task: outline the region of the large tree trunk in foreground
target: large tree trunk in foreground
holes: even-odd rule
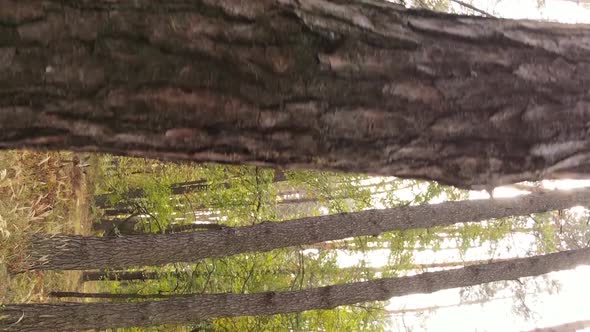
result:
[[[587,124],[590,117],[590,27],[448,15],[426,11],[411,10],[380,0],[208,0],[142,1],[106,0],[65,2],[56,0],[0,1],[0,146],[6,148],[44,148],[107,152],[172,159],[331,169],[437,180],[462,187],[499,184],[550,177],[590,175],[590,137]]]
[[[111,237],[53,235],[49,236],[34,235],[30,242],[28,257],[29,269],[76,269],[83,270],[148,265],[158,265],[176,262],[188,262],[210,257],[220,257],[249,252],[264,251],[291,246],[302,245],[366,235],[377,235],[386,231],[449,225],[464,222],[476,221],[562,209],[586,203],[590,200],[590,188],[575,191],[534,194],[506,199],[458,201],[431,205],[409,206],[391,209],[375,210],[298,219],[282,222],[264,222],[253,226],[249,226],[183,233]]]
[[[510,280],[522,277],[539,275],[558,270],[570,269],[582,264],[590,264],[590,249],[584,249],[482,265],[475,265],[459,269],[428,273],[408,277],[380,279],[364,282],[351,283],[297,291],[272,292],[253,294],[214,294],[172,299],[165,301],[152,301],[129,303],[65,303],[6,305],[0,315],[0,330],[15,331],[61,331],[91,329],[99,329],[129,326],[150,326],[168,323],[187,323],[191,321],[211,318],[250,315],[262,315],[295,312],[313,309],[329,309],[342,305],[373,301],[384,301],[393,297],[417,293],[429,293],[444,289],[470,286],[500,280]]]

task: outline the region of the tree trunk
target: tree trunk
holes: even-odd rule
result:
[[[470,17],[407,9],[385,1],[299,0],[211,0],[141,1],[105,0],[66,2],[59,0],[3,0],[0,21],[0,147],[97,151],[165,159],[241,163],[282,167],[305,167],[429,179],[463,187],[504,184],[547,177],[582,176],[590,175],[588,121],[590,117],[590,46],[590,27],[565,24]]]
[[[186,194],[191,192],[204,190],[207,189],[208,185],[207,181],[203,179],[199,180],[179,183],[174,183],[170,185],[170,190],[173,195],[177,195]],[[120,195],[123,201],[127,201],[143,197],[145,193],[143,188],[134,188]],[[94,202],[96,206],[103,208],[109,207],[113,206],[109,200],[109,196],[113,195],[113,193],[109,193],[105,194],[94,195]]]
[[[543,328],[537,328],[527,332],[571,332],[584,330],[586,328],[590,327],[590,320],[584,320],[580,321],[577,321],[555,326]]]
[[[114,204],[109,201],[109,196],[114,195],[114,193],[108,193],[96,195],[94,197],[94,201],[95,205],[101,208],[124,208],[128,205],[128,201],[135,199],[144,197],[145,193],[143,188],[134,188],[120,195],[122,200]],[[198,191],[203,191],[211,187],[211,184],[204,179],[199,180],[170,184],[170,190],[172,195],[182,195]],[[286,175],[280,170],[275,170],[275,174],[273,178],[273,182],[287,181]],[[215,184],[216,187],[230,188],[231,182],[228,181]]]
[[[142,231],[136,228],[140,225],[141,221],[138,217],[132,217],[125,218],[105,219],[99,221],[92,224],[92,231],[103,231],[105,236],[114,236],[118,234],[123,235],[137,235],[142,233]]]
[[[194,232],[113,237],[50,235],[37,234],[32,236],[28,253],[28,269],[72,269],[83,270],[107,268],[115,269],[129,266],[158,265],[176,262],[188,262],[211,257],[220,257],[249,252],[264,251],[291,246],[302,245],[366,235],[377,235],[386,231],[433,227],[519,215],[556,210],[587,203],[590,199],[590,189],[581,189],[576,191],[543,193],[504,199],[482,200],[471,200],[430,205],[408,206],[391,209],[375,210],[298,219],[282,222],[265,222],[251,226],[237,227],[224,227],[220,230],[211,230]]]
[[[93,223],[92,227],[93,231],[102,231],[104,232],[103,236],[128,235],[151,234],[144,231],[138,227],[142,221],[138,218],[132,216],[131,218],[121,219],[114,219],[110,220],[106,219]],[[163,233],[167,234],[190,231],[203,230],[219,230],[223,229],[223,226],[213,223],[191,223],[187,224],[173,224],[167,225],[163,231]]]
[[[304,311],[314,309],[330,309],[338,306],[371,301],[386,301],[393,297],[419,293],[430,293],[445,289],[470,286],[501,280],[511,280],[523,277],[536,276],[559,270],[570,269],[582,264],[590,264],[590,248],[573,251],[569,251],[482,265],[475,265],[459,269],[427,273],[409,277],[379,279],[370,281],[335,285],[298,291],[287,291],[250,294],[211,294],[157,301],[118,303],[67,303],[5,305],[0,312],[0,330],[25,332],[30,331],[63,331],[138,326],[149,326],[165,324],[183,323],[216,317],[227,317],[251,315],[263,315]]]
[[[74,298],[85,299],[89,298],[100,299],[156,299],[166,299],[184,297],[190,297],[195,295],[189,294],[132,294],[110,293],[86,293],[80,292],[54,291],[49,293],[49,297],[62,298]]]
[[[443,309],[456,308],[464,306],[477,305],[477,304],[482,305],[490,302],[509,299],[513,297],[507,296],[502,297],[497,297],[488,299],[484,298],[447,305],[441,305],[425,307],[412,308],[394,309],[386,310],[387,314],[394,315],[403,315],[411,313],[420,313],[436,311]]]
[[[407,267],[400,268],[395,266],[394,270],[401,272],[402,270],[419,271],[426,271],[430,269],[437,269],[435,268],[443,269],[452,268],[475,265],[479,265],[487,263],[495,262],[499,262],[511,260],[507,258],[500,258],[492,260],[485,260],[457,261],[440,262],[432,263],[415,263]],[[353,266],[338,269],[341,271],[352,272],[356,272],[361,273],[365,271],[375,273],[384,273],[392,270],[389,266],[373,267],[361,267]]]
[[[108,209],[104,210],[104,211],[103,215],[107,217],[119,216],[124,215],[130,215],[136,212],[137,208],[136,207],[126,206],[120,206],[120,207]]]
[[[84,271],[82,274],[82,281],[104,281],[102,280],[115,281],[146,280],[151,279],[159,279],[164,277],[168,274],[164,273],[151,271],[107,271],[109,272],[101,271]]]

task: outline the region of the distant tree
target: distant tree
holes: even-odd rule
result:
[[[145,196],[145,191],[141,188],[134,188],[130,190],[120,194],[111,193],[103,194],[98,195],[94,196],[94,204],[101,208],[105,208],[113,206],[113,204],[110,200],[111,197],[115,195],[119,197],[123,201],[128,201],[139,198]],[[207,189],[208,185],[207,180],[197,180],[193,181],[189,181],[180,183],[174,183],[170,185],[170,191],[172,195],[180,195],[189,193],[193,191],[202,190]],[[122,206],[117,206],[120,208]]]
[[[82,274],[82,281],[115,281],[113,280],[121,281],[138,280],[159,279],[167,276],[167,273],[156,271],[148,271],[140,270],[138,271],[84,271]],[[177,275],[174,277],[181,277],[181,275]]]
[[[395,315],[404,315],[414,313],[427,313],[437,311],[444,309],[457,308],[464,306],[477,305],[484,305],[487,303],[492,301],[505,300],[511,297],[498,297],[490,299],[480,299],[468,301],[461,301],[460,303],[445,305],[437,305],[425,307],[407,308],[394,309],[390,309],[386,311],[388,314]]]
[[[141,226],[141,219],[134,216],[125,219],[118,218],[110,220],[106,219],[93,223],[92,227],[94,231],[100,231],[104,232],[104,236],[135,235],[142,234],[146,234],[149,232],[144,231]],[[211,223],[195,223],[181,224],[169,223],[160,233],[169,234],[189,231],[208,230],[218,230],[222,229],[222,225]]]
[[[526,332],[566,332],[581,331],[589,327],[590,327],[590,320],[580,320],[582,321],[577,321],[553,326],[549,327],[540,328],[536,328],[532,330]]]

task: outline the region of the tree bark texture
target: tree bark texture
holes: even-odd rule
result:
[[[444,183],[470,188],[551,177],[587,176],[590,172],[590,95],[590,27],[452,15],[409,9],[380,0],[180,0],[166,1],[80,0],[0,0],[0,148],[43,148],[94,151],[168,159],[251,164],[284,167],[308,167],[437,180]]]
[[[590,199],[590,188],[575,191],[542,193],[504,199],[472,200],[400,207],[392,209],[374,210],[298,219],[281,222],[265,222],[251,226],[235,227],[224,227],[220,230],[209,230],[183,233],[109,237],[66,235],[33,235],[30,242],[28,263],[30,269],[66,269],[85,270],[107,268],[111,269],[134,266],[158,265],[176,262],[188,262],[211,257],[220,257],[249,252],[264,251],[291,246],[302,245],[366,235],[376,235],[388,231],[449,225],[457,223],[476,221],[542,212],[586,204]]]
[[[420,293],[430,293],[444,289],[470,286],[494,281],[515,279],[523,277],[536,276],[559,270],[570,269],[582,264],[590,264],[590,248],[573,251],[569,251],[482,265],[475,265],[453,270],[427,273],[408,277],[379,279],[363,282],[343,284],[297,291],[272,292],[251,294],[211,294],[157,301],[122,303],[76,303],[24,304],[6,305],[0,313],[0,331],[63,331],[136,326],[150,326],[168,323],[183,323],[210,318],[251,315],[263,315],[294,312],[315,309],[328,309],[343,305],[372,301],[384,301],[396,296]]]

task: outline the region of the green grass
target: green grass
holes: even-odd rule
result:
[[[85,286],[80,281],[80,272],[72,271],[34,271],[15,274],[11,272],[25,269],[27,240],[30,235],[41,232],[50,233],[89,234],[90,230],[91,216],[89,212],[89,199],[93,193],[94,173],[97,156],[89,156],[89,167],[82,168],[77,165],[77,160],[84,156],[68,152],[8,151],[0,151],[0,286],[0,303],[21,303],[50,301],[46,293],[55,290],[83,291]]]

